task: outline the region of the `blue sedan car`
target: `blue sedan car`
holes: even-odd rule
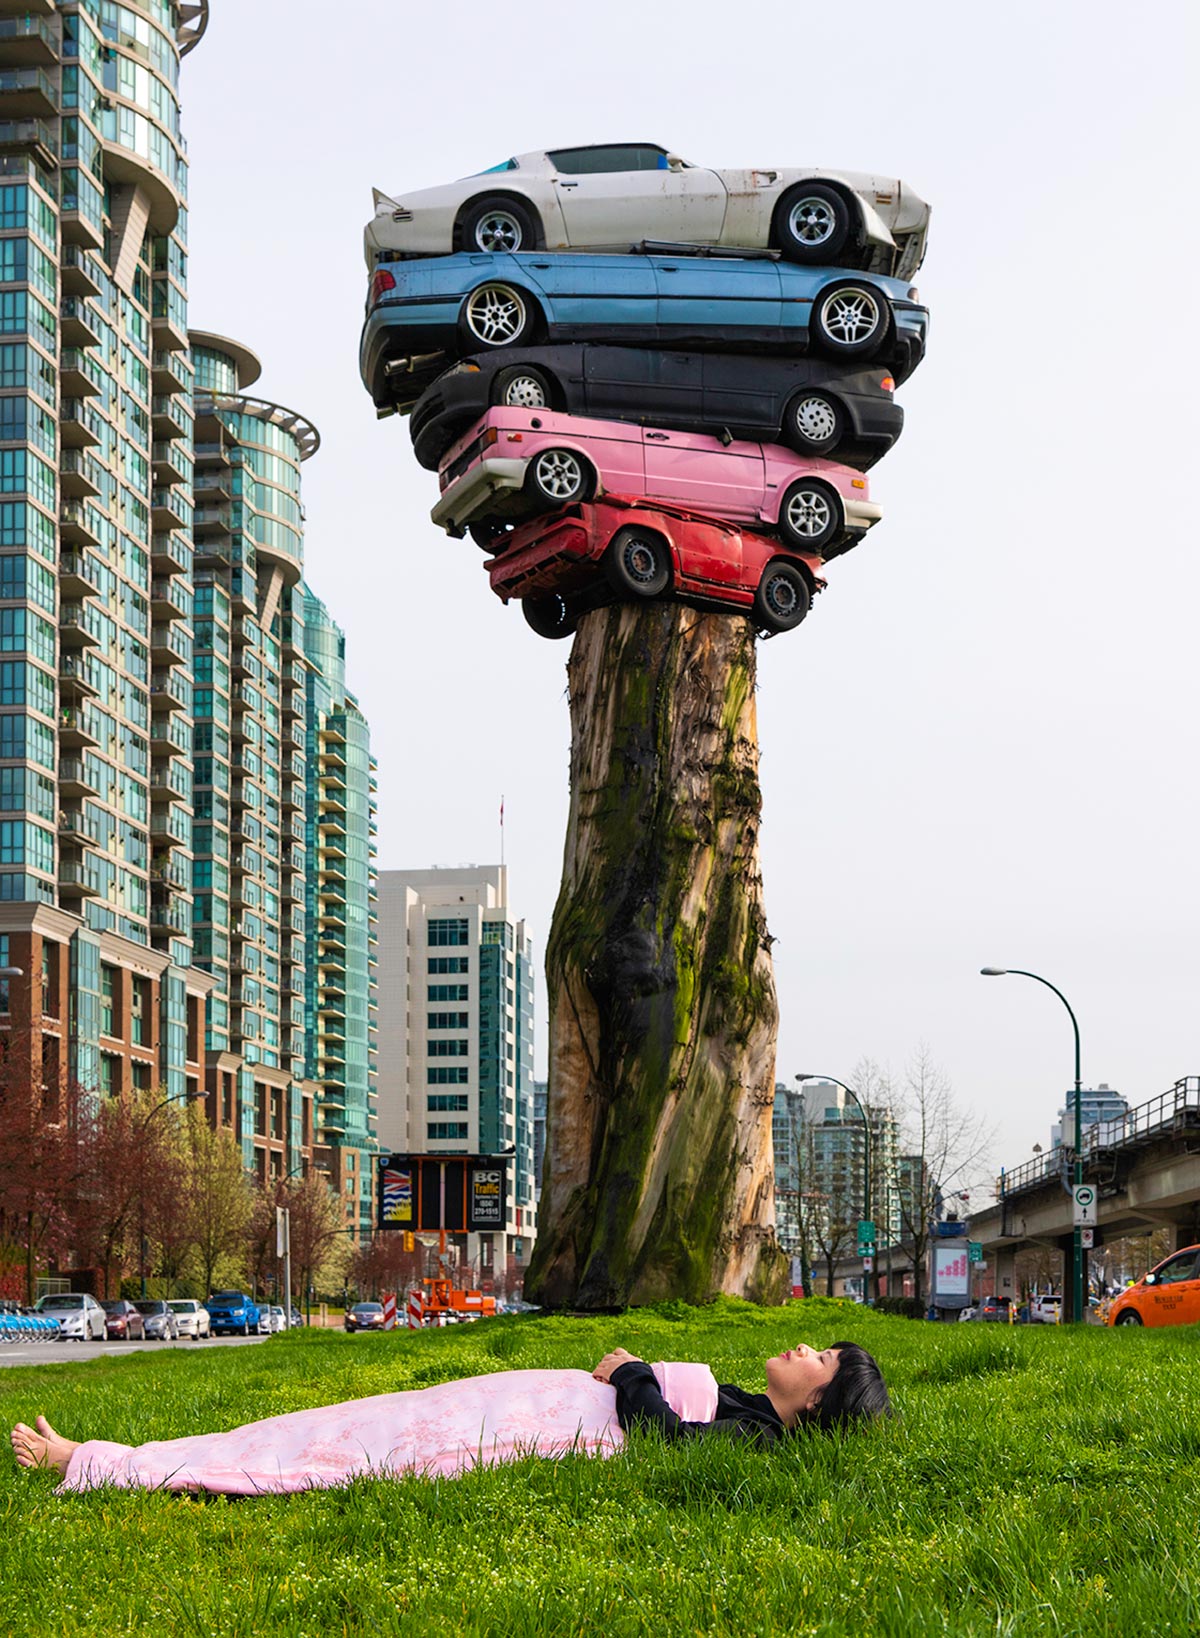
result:
[[[887,361],[897,381],[905,380],[922,358],[929,316],[906,281],[847,269],[801,266],[770,259],[638,254],[557,254],[542,252],[503,254],[465,253],[380,264],[373,275],[360,351],[361,377],[383,411],[409,404],[454,359],[524,344],[598,339],[673,348],[719,347],[725,351],[820,352],[835,358]]]

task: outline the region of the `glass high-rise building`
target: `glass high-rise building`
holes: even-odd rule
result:
[[[332,1171],[323,1112],[325,1062],[310,1061],[306,1011],[311,960],[307,918],[310,815],[321,789],[311,785],[300,469],[319,441],[306,418],[247,393],[260,367],[244,345],[188,329],[186,163],[180,128],[180,64],[207,27],[208,4],[158,0],[0,0],[0,964],[23,970],[9,985],[8,1029],[48,1097],[71,1080],[95,1095],[160,1085],[171,1094],[207,1090],[210,1119],[238,1134],[247,1165],[263,1182],[318,1165]],[[325,1036],[334,1035],[336,997],[329,991]],[[370,811],[363,813],[361,847],[369,846]]]

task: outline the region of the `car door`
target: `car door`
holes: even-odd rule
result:
[[[655,339],[657,324],[657,283],[649,259],[641,256],[565,255],[552,258],[532,257],[521,263],[531,279],[546,295],[548,316],[559,339],[586,339],[617,327],[631,339]]]
[[[1161,1326],[1189,1323],[1200,1317],[1200,1281],[1197,1277],[1197,1250],[1192,1247],[1166,1260],[1155,1272],[1155,1283],[1146,1289],[1140,1306],[1146,1324]]]
[[[627,247],[644,239],[710,244],[719,241],[725,213],[725,188],[715,172],[682,164],[671,165],[666,151],[649,144],[622,144],[552,151],[548,156],[553,167],[553,184],[571,248]]]
[[[727,260],[702,257],[651,257],[657,283],[660,336],[679,344],[691,338],[727,340],[735,346],[751,343],[772,343],[777,339],[781,323],[781,283],[778,265],[766,259]]]
[[[739,426],[754,430],[764,437],[776,438],[781,424],[784,397],[804,384],[812,372],[806,361],[787,361],[744,355],[709,353],[704,356],[702,370],[704,415],[707,424]]]
[[[702,365],[698,355],[654,349],[595,345],[586,349],[583,372],[587,413],[607,417],[617,416],[638,422],[651,424],[660,419],[702,425],[700,390]]]
[[[725,446],[717,439],[702,434],[674,432],[647,428],[642,433],[645,464],[646,497],[662,499],[722,516],[749,518],[755,517],[762,503],[764,474],[761,450],[755,444],[735,442]]]

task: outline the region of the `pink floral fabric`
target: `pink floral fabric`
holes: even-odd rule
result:
[[[148,1443],[137,1448],[96,1440],[78,1446],[59,1489],[77,1492],[105,1485],[250,1495],[339,1486],[360,1475],[416,1474],[451,1477],[477,1465],[491,1465],[533,1454],[551,1458],[575,1451],[606,1456],[621,1448],[624,1437],[616,1416],[616,1390],[581,1370],[522,1370],[496,1373],[274,1417],[225,1432]],[[669,1362],[652,1366],[667,1401],[685,1421],[711,1421],[716,1414],[717,1386],[710,1370],[702,1365]]]

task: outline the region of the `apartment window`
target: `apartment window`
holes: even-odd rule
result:
[[[469,970],[469,958],[462,956],[453,957],[432,957],[428,959],[427,971],[431,974],[448,974],[459,973],[466,974]]]
[[[132,1080],[134,1088],[138,1090],[149,1090],[152,1083],[152,1066],[144,1062],[134,1061],[131,1066],[132,1072]]]
[[[463,1085],[468,1084],[469,1076],[468,1066],[428,1066],[427,1071],[427,1085]]]
[[[427,1127],[427,1136],[430,1141],[461,1140],[466,1140],[468,1133],[468,1126],[466,1122],[430,1122]]]
[[[464,1057],[468,1055],[468,1040],[432,1040],[427,1043],[427,1052],[429,1057]]]
[[[427,1028],[431,1030],[438,1029],[464,1029],[469,1028],[469,1015],[465,1012],[429,1012],[427,1016]]]
[[[465,1001],[469,1000],[469,986],[465,984],[432,984],[427,986],[427,998],[429,1002]]]
[[[108,965],[101,965],[101,1033],[111,1037],[117,1034],[115,1023],[115,994],[116,986],[114,969]]]
[[[439,918],[428,921],[428,943],[429,947],[463,945],[468,944],[468,922],[466,918]]]
[[[149,1033],[148,980],[135,977],[132,982],[130,1039],[134,1045],[146,1045]]]
[[[429,1094],[427,1098],[427,1110],[431,1112],[466,1112],[468,1108],[468,1098],[466,1094]]]
[[[116,1080],[114,1072],[115,1059],[108,1054],[101,1054],[99,1058],[99,1072],[100,1090],[103,1095],[110,1098],[114,1095]]]

